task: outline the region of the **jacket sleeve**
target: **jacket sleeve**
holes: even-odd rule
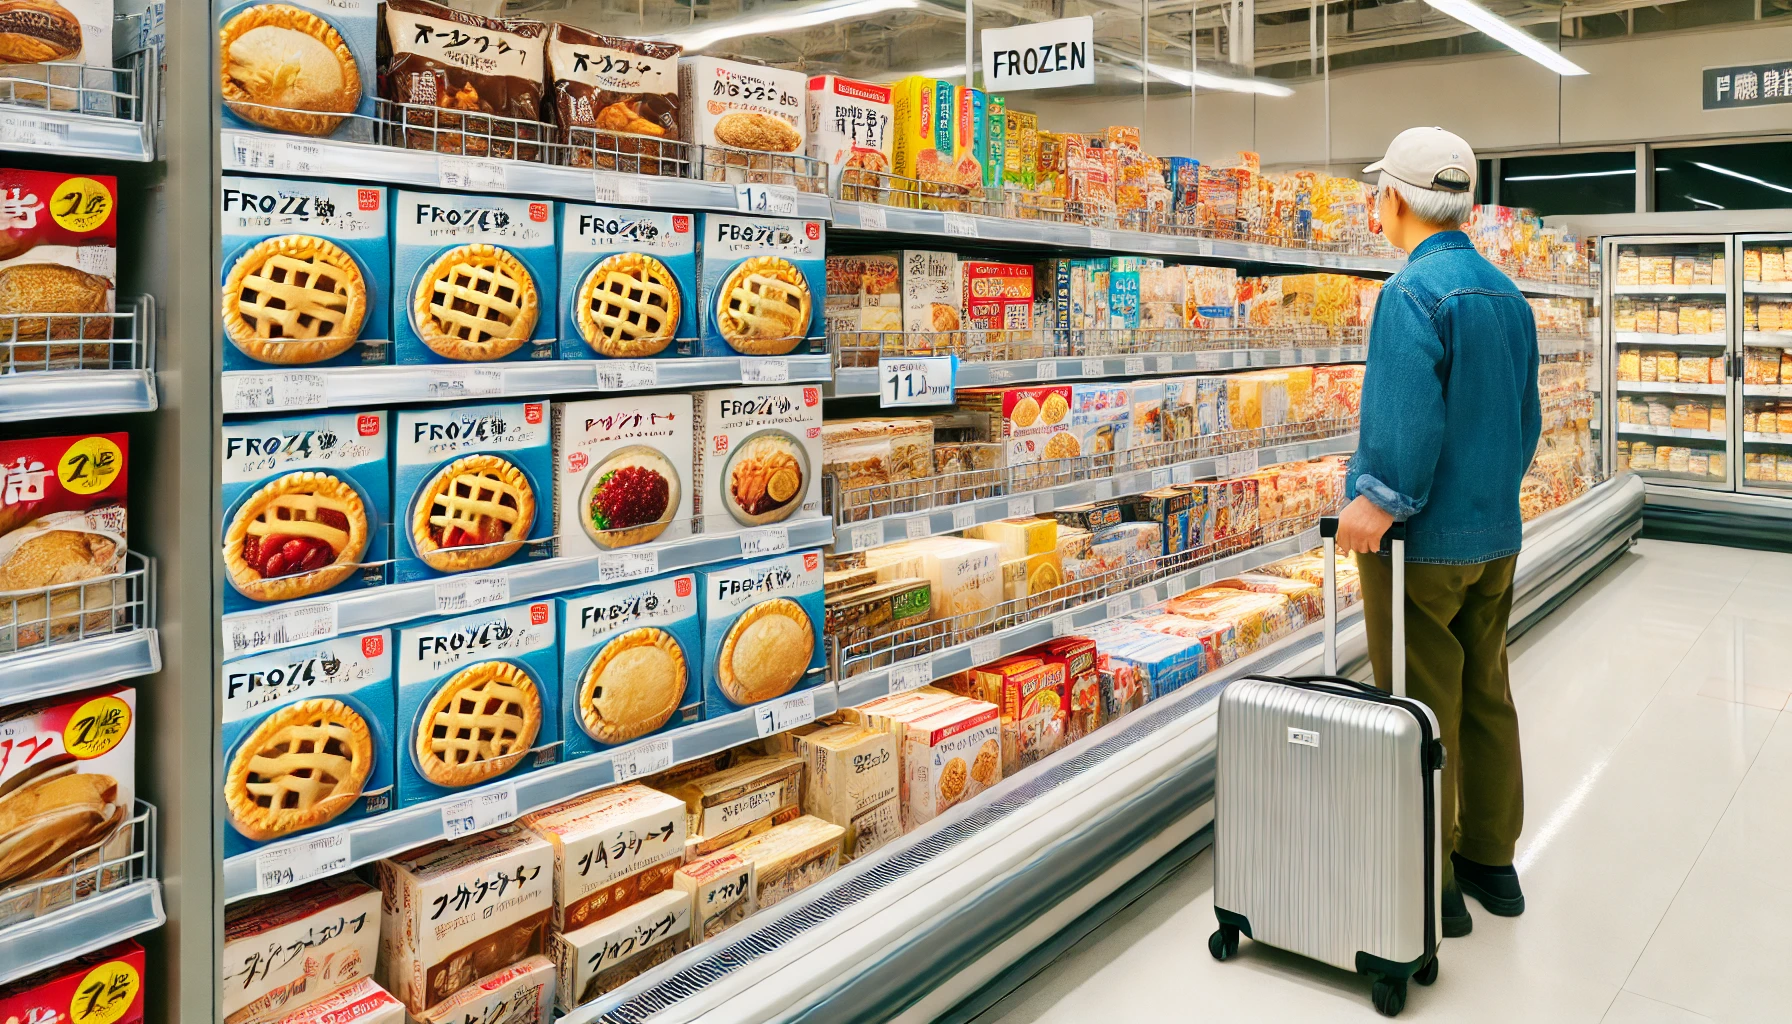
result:
[[[1430,315],[1406,289],[1395,282],[1381,292],[1374,315],[1361,406],[1359,447],[1351,463],[1348,495],[1363,496],[1398,520],[1416,515],[1427,503],[1442,445],[1444,428],[1443,342]],[[1532,391],[1535,395],[1535,372],[1533,368]]]

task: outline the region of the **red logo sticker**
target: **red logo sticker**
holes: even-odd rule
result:
[[[582,451],[575,451],[568,456],[568,467],[569,471],[577,472],[582,471],[589,465],[589,458],[586,452]]]
[[[681,214],[675,214],[672,219],[673,227],[674,232],[681,234],[690,232],[691,220],[689,215]]]
[[[383,635],[373,634],[362,638],[361,646],[364,657],[373,658],[381,656],[383,652]]]
[[[692,594],[694,585],[691,577],[686,576],[675,579],[675,594],[679,597],[688,597]]]
[[[530,605],[530,620],[532,625],[541,625],[549,622],[549,606],[544,603]]]
[[[538,203],[530,203],[529,217],[533,221],[539,223],[544,223],[549,219],[550,205],[546,203]]]
[[[358,208],[362,211],[376,211],[380,209],[380,189],[357,189],[357,198]]]
[[[526,423],[535,424],[542,423],[544,407],[542,403],[525,403],[524,410]]]
[[[806,571],[813,571],[818,567],[819,561],[819,554],[814,552],[805,552],[804,557],[804,563]]]
[[[817,222],[807,222],[805,228],[805,232],[808,239],[813,240],[818,240],[821,235],[821,225]]]
[[[715,450],[718,452],[725,452],[728,448],[728,438],[724,435],[718,435],[715,439]]]
[[[357,428],[360,436],[367,437],[379,435],[381,429],[382,417],[376,413],[358,415]]]
[[[803,391],[804,404],[811,407],[817,405],[821,399],[819,388],[813,387],[805,387]]]

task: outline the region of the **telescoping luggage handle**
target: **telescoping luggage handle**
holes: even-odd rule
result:
[[[1406,523],[1396,520],[1383,535],[1383,553],[1391,555],[1392,568],[1391,591],[1396,597],[1391,601],[1392,611],[1391,648],[1392,660],[1392,694],[1404,698],[1406,691],[1406,665],[1404,592],[1405,588],[1404,546],[1406,537]],[[1338,628],[1338,612],[1336,569],[1336,535],[1340,524],[1337,516],[1326,516],[1321,519],[1320,525],[1324,546],[1323,572],[1324,630],[1324,673],[1335,677],[1338,672],[1337,638]]]

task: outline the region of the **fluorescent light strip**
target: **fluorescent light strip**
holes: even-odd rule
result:
[[[1694,197],[1688,196],[1687,199],[1693,203],[1719,210],[1728,209],[1725,206]]]
[[[1637,173],[1634,169],[1617,170],[1590,172],[1578,172],[1558,174],[1515,176],[1504,177],[1503,181],[1526,181],[1549,180],[1627,175],[1633,176]]]
[[[1589,73],[1536,38],[1490,11],[1468,0],[1425,0],[1431,7],[1488,35],[1528,58],[1563,76],[1585,75]]]
[[[681,46],[686,53],[697,52],[723,41],[751,35],[775,35],[795,30],[862,18],[893,11],[918,10],[924,5],[919,0],[845,0],[841,2],[817,3],[784,13],[746,17],[718,23],[686,33],[674,33],[663,37]]]
[[[1785,186],[1750,175],[1702,162],[1693,161],[1693,165],[1705,170],[1721,174],[1779,191],[1792,194],[1792,187]]]
[[[1150,74],[1186,87],[1192,83],[1202,88],[1275,97],[1285,97],[1293,95],[1293,89],[1275,82],[1254,78],[1234,78],[1197,70],[1192,73],[1188,70],[1147,62],[1145,66]]]

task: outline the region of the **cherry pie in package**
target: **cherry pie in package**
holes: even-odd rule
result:
[[[0,441],[0,654],[112,632],[119,627],[125,613],[125,581],[118,577],[125,565],[128,438],[124,433]]]

